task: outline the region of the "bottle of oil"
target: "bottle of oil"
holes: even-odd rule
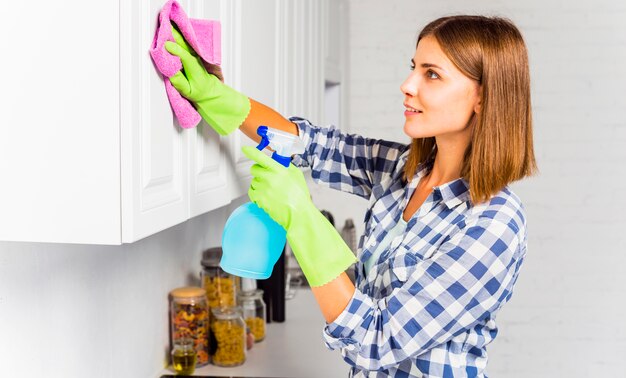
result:
[[[193,340],[188,338],[182,338],[174,341],[174,345],[171,353],[172,365],[177,374],[186,375],[190,375],[194,372],[196,364],[196,352],[193,344]]]

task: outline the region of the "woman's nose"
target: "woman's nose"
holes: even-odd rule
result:
[[[417,81],[414,75],[409,75],[405,81],[402,84],[400,88],[404,95],[411,96],[413,97],[417,95]]]

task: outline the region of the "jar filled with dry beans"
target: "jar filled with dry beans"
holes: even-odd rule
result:
[[[246,328],[239,308],[234,308],[212,308],[211,311],[214,318],[211,327],[216,340],[216,347],[212,361],[214,365],[226,367],[242,365],[246,359]]]
[[[238,277],[232,275],[227,273],[220,268],[219,264],[222,253],[221,247],[217,247],[204,251],[201,263],[203,269],[201,274],[202,284],[206,292],[208,303],[210,308],[223,307],[235,307],[237,304],[236,295],[237,297],[237,285]]]
[[[171,332],[172,339],[170,344],[173,346],[180,342],[181,339],[191,339],[196,353],[196,366],[202,366],[208,364],[209,360],[209,312],[204,289],[197,287],[182,287],[170,291],[170,310]]]
[[[241,292],[239,296],[238,295],[239,304],[242,309],[244,321],[251,331],[254,337],[255,342],[262,341],[265,337],[266,310],[266,306],[263,300],[263,290],[258,289],[254,290]]]

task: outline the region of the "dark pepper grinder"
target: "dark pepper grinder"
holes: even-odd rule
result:
[[[263,299],[266,304],[267,312],[267,322],[284,322],[286,317],[285,310],[285,252],[283,249],[283,252],[275,265],[271,275],[268,279],[262,280],[257,280],[257,286],[263,290]]]

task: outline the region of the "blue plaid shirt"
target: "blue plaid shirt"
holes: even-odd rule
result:
[[[311,166],[313,179],[330,187],[369,199],[369,207],[365,215],[365,232],[360,239],[356,269],[356,290],[348,305],[335,321],[324,327],[324,338],[329,349],[340,349],[345,361],[352,366],[350,377],[484,377],[487,360],[486,347],[497,335],[495,319],[500,308],[509,300],[526,252],[527,239],[525,214],[519,198],[506,187],[487,202],[475,205],[470,202],[468,183],[462,178],[437,186],[408,222],[406,233],[394,239],[375,261],[370,275],[363,274],[363,266],[386,234],[399,220],[420,179],[428,170],[422,166],[408,184],[402,181],[403,169],[408,155],[409,145],[342,134],[335,128],[317,128],[305,119],[291,117],[291,121],[297,124],[307,151],[294,158],[294,164]]]

